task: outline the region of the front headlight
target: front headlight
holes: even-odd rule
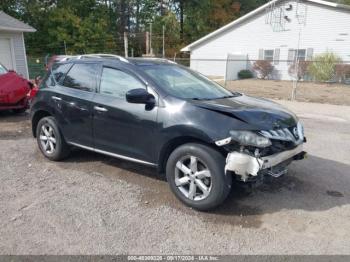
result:
[[[267,138],[254,133],[250,131],[230,131],[231,139],[237,142],[241,145],[246,146],[253,146],[257,147],[262,148],[268,147],[272,145],[271,141]]]

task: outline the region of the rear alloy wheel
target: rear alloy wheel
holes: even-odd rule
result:
[[[69,147],[64,140],[64,139],[60,132],[56,122],[53,117],[45,117],[39,121],[36,132],[37,141],[40,149],[44,156],[54,161],[58,161],[63,159],[68,156],[69,152]]]
[[[52,154],[55,152],[56,148],[56,143],[57,143],[53,129],[48,123],[45,124],[41,126],[39,139],[40,139],[41,146],[46,153],[48,154]]]
[[[167,162],[166,173],[167,179],[170,186],[175,195],[183,202],[187,205],[196,209],[205,211],[216,207],[224,201],[228,195],[231,189],[232,177],[224,173],[225,159],[217,150],[205,145],[192,143],[183,145],[173,151]]]

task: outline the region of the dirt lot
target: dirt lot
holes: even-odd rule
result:
[[[338,105],[350,105],[350,85],[330,84],[326,84],[307,82],[298,83],[297,100],[303,102],[307,102],[324,103]],[[268,98],[286,100],[290,99],[292,91],[292,82],[288,81],[259,80],[258,80],[241,80],[237,81],[231,81],[227,83],[227,88],[233,90],[242,92],[246,94]],[[220,84],[224,85],[224,81],[219,81]]]
[[[183,206],[170,192],[166,182],[151,169],[115,159],[76,149],[68,160],[60,163],[48,162],[38,151],[35,140],[31,138],[29,122],[26,115],[18,116],[0,113],[0,254],[194,254],[350,254],[350,131],[350,107],[300,103],[282,102],[296,112],[304,122],[309,141],[306,147],[310,154],[307,160],[292,164],[288,176],[277,179],[251,191],[235,185],[229,198],[221,208],[210,213],[200,213]]]

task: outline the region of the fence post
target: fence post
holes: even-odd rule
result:
[[[150,38],[149,36],[149,32],[146,32],[146,40],[145,38],[146,42],[146,54],[147,56],[150,52],[149,53],[150,48],[149,44],[150,44],[149,38]]]
[[[125,53],[125,57],[128,58],[128,37],[127,32],[124,32],[124,45]]]
[[[162,39],[163,43],[163,47],[162,54],[164,59],[165,57],[165,27],[163,24],[162,31],[163,32]]]
[[[65,55],[67,55],[67,47],[65,39],[64,41],[64,45]]]
[[[297,57],[295,65],[295,73],[296,71],[295,76],[296,74],[295,79],[294,81],[293,79],[293,86],[291,99],[292,101],[296,100],[296,94],[299,78],[299,63],[300,61]]]
[[[224,85],[225,89],[227,87],[227,83],[228,69],[228,65],[230,57],[229,53],[227,54],[226,63],[226,67],[224,81]]]

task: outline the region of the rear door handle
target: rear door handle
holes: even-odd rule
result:
[[[101,112],[107,112],[108,110],[106,108],[98,106],[94,106],[94,110]]]
[[[56,96],[52,96],[52,99],[56,101],[62,101],[62,98]]]

